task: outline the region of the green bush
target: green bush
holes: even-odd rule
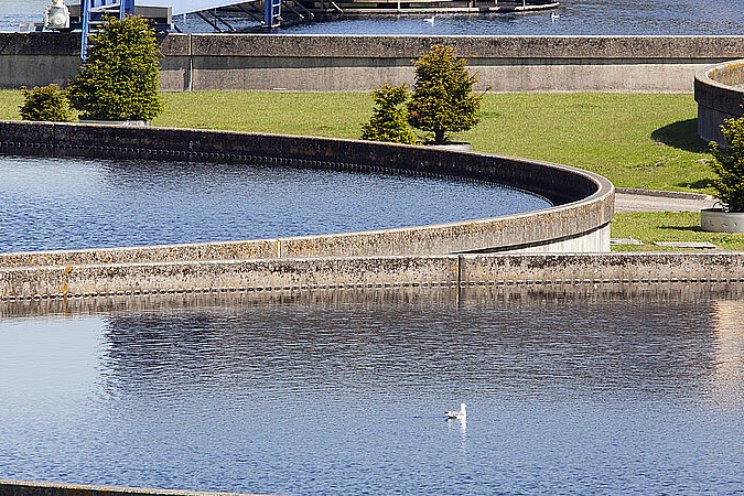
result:
[[[408,104],[410,124],[416,128],[433,134],[433,143],[444,143],[447,138],[447,133],[468,130],[478,122],[477,116],[482,96],[473,94],[473,87],[477,81],[477,77],[469,73],[466,67],[468,62],[463,58],[456,57],[452,47],[435,45],[415,62],[416,79],[411,100]]]
[[[407,120],[407,110],[401,107],[409,97],[408,89],[405,85],[397,87],[386,84],[372,92],[371,96],[375,103],[373,114],[369,122],[362,127],[362,139],[366,140],[412,144],[419,143],[418,139],[412,131]]]
[[[717,143],[711,141],[711,151],[714,157],[712,164],[713,169],[717,176],[713,181],[713,186],[717,190],[720,201],[732,212],[744,212],[744,116],[737,119],[727,119],[722,127],[722,132],[728,143],[728,148],[719,147]]]
[[[21,89],[24,97],[24,101],[19,109],[22,120],[33,121],[45,121],[68,122],[73,120],[73,114],[65,91],[55,84],[51,84],[43,87],[35,87],[30,91],[23,87]]]
[[[163,109],[162,99],[158,92],[159,86],[159,70],[158,53],[154,33],[145,19],[138,16],[131,16],[121,20],[110,16],[100,31],[92,37],[87,59],[70,87],[68,93],[73,106],[81,112],[81,117],[85,119],[104,120],[149,120],[160,114]]]

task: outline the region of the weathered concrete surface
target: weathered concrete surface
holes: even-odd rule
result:
[[[461,279],[468,282],[482,281],[500,283],[513,283],[529,281],[552,284],[604,284],[637,283],[700,282],[712,281],[744,283],[744,253],[712,254],[631,253],[602,255],[579,254],[573,255],[477,256],[463,255]]]
[[[701,195],[693,194],[681,196],[665,196],[652,194],[634,193],[622,191],[617,191],[615,198],[615,212],[698,212],[702,209],[709,208],[714,204],[715,200],[711,195]]]
[[[252,496],[245,494],[189,491],[154,489],[90,485],[81,485],[54,483],[5,480],[0,480],[0,496],[136,496]]]
[[[395,84],[413,81],[412,61],[433,44],[442,43],[454,46],[459,54],[471,57],[470,65],[479,72],[480,87],[490,86],[494,91],[601,91],[644,92],[690,92],[695,72],[711,64],[744,56],[744,36],[499,36],[422,36],[258,35],[214,34],[181,35],[172,34],[159,38],[162,55],[162,88],[169,91],[220,89],[263,89],[368,91],[386,82]],[[0,87],[11,88],[65,81],[74,75],[79,64],[78,36],[74,34],[32,33],[0,34]]]
[[[48,298],[103,296],[122,294],[199,293],[226,291],[288,291],[388,287],[403,285],[449,285],[458,283],[458,256],[440,257],[352,258],[292,259],[270,260],[172,262],[168,263],[91,265],[70,267],[47,267],[0,269],[0,299],[26,299],[38,296]]]
[[[80,33],[59,33],[43,32],[41,33],[0,33],[0,88],[16,89],[21,86],[34,87],[53,83],[63,86],[70,82],[78,72],[81,63],[80,54]],[[157,36],[159,49],[163,57],[161,61],[161,81],[163,90],[184,91],[190,90],[191,41],[189,36],[161,36]]]
[[[454,288],[474,286],[529,285],[548,287],[567,285],[607,286],[629,284],[686,284],[707,283],[744,284],[744,253],[688,254],[632,254],[496,255],[464,255],[433,257],[383,257],[218,261],[94,265],[63,267],[36,267],[0,269],[0,300],[17,302],[38,299],[84,298],[133,295],[275,292],[288,294],[317,291],[380,290],[396,288]]]
[[[604,230],[614,215],[614,187],[604,178],[584,171],[554,164],[492,155],[371,142],[216,131],[157,128],[120,128],[107,126],[0,121],[0,153],[41,154],[60,156],[223,162],[280,165],[305,168],[452,178],[499,184],[532,192],[549,199],[556,206],[531,213],[429,226],[318,236],[197,245],[6,254],[0,258],[0,266],[59,265],[184,260],[349,256],[372,256],[392,254],[424,256],[487,250],[529,249],[551,251],[609,251],[609,238]]]
[[[744,59],[725,63],[707,67],[696,74],[694,86],[695,92],[695,98],[698,104],[698,136],[707,141],[714,141],[721,145],[726,145],[726,141],[721,131],[721,127],[725,119],[744,116]]]

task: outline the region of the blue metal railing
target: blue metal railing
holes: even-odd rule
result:
[[[81,19],[82,25],[81,29],[82,33],[81,46],[81,57],[84,61],[87,56],[89,37],[91,30],[91,23],[102,21],[105,14],[118,11],[118,15],[120,19],[124,18],[135,13],[135,0],[81,0]]]
[[[264,0],[264,21],[265,27],[269,28],[276,27],[280,24],[281,18],[281,8],[282,0]]]

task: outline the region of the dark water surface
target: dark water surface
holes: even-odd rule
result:
[[[546,298],[503,301],[493,297],[463,298],[458,302],[445,295],[430,299],[425,294],[410,300],[267,304],[195,305],[190,308],[128,309],[86,315],[62,314],[0,319],[0,477],[73,482],[294,494],[609,494],[741,495],[744,476],[744,302],[718,297],[679,300],[650,297],[625,299]],[[469,405],[468,424],[443,422],[440,412],[463,401]]]
[[[364,34],[475,35],[738,35],[744,34],[744,0],[717,0],[706,2],[695,0],[659,0],[655,1],[621,0],[565,0],[557,10],[531,13],[465,17],[438,15],[433,24],[423,21],[428,15],[383,19],[347,20],[328,23],[304,24],[285,30],[290,33]],[[551,12],[561,16],[556,20],[551,19]]]
[[[549,12],[501,15],[486,17],[464,17],[438,16],[433,25],[423,22],[423,18],[404,17],[380,20],[349,20],[300,25],[280,32],[297,33],[382,34],[490,35],[672,35],[717,35],[726,34],[741,35],[744,31],[744,0],[652,0],[648,1],[628,0],[564,0],[556,11],[561,18],[553,23]],[[15,30],[19,22],[41,22],[42,13],[49,0],[0,0],[0,30]],[[185,31],[210,32],[212,28],[195,16],[189,16],[184,26],[180,18],[176,20]],[[232,23],[244,28],[256,27],[256,23],[241,23],[229,18]]]
[[[549,206],[545,200],[525,193],[489,185],[419,178],[235,165],[0,157],[0,252],[185,243],[336,233],[432,224],[505,215],[535,210]]]

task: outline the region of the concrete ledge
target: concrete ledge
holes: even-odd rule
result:
[[[65,157],[89,157],[244,163],[356,172],[371,172],[444,178],[491,183],[524,190],[545,197],[556,206],[531,213],[437,225],[342,234],[190,245],[5,254],[0,256],[0,267],[113,263],[303,257],[372,256],[394,254],[425,256],[488,250],[567,251],[609,251],[608,225],[614,215],[614,186],[598,175],[564,166],[501,156],[359,141],[215,131],[159,128],[124,128],[107,126],[0,121],[0,153],[35,154]]]
[[[84,485],[6,480],[0,480],[0,496],[137,496],[252,496],[245,494],[170,490],[91,485]]]
[[[33,267],[0,269],[0,301],[10,302],[41,301],[120,296],[175,295],[195,295],[231,293],[280,293],[291,295],[318,292],[386,290],[412,288],[457,288],[483,286],[531,286],[549,292],[564,286],[585,286],[593,289],[626,285],[690,284],[713,283],[744,285],[744,252],[720,254],[672,254],[538,255],[464,255],[433,257],[381,257],[144,263],[91,265],[70,267]]]
[[[744,59],[707,67],[696,74],[694,86],[696,100],[698,104],[698,136],[707,141],[714,141],[721,145],[725,146],[726,142],[720,129],[725,119],[744,116]]]
[[[234,34],[171,34],[158,36],[158,47],[164,57],[179,56],[220,56],[318,58],[328,57],[401,58],[415,58],[435,44],[452,45],[460,54],[479,59],[531,59],[658,60],[692,61],[707,58],[733,59],[744,54],[744,36],[510,36],[354,35],[306,34],[302,35]],[[0,56],[13,55],[34,55],[79,56],[79,33],[0,33]]]
[[[367,91],[386,82],[396,84],[413,82],[412,61],[433,44],[442,43],[454,46],[459,54],[469,56],[471,67],[478,71],[481,87],[490,86],[493,91],[611,91],[634,92],[690,92],[695,72],[711,64],[744,56],[744,36],[437,36],[196,34],[192,35],[169,34],[158,39],[162,60],[162,88],[168,91],[223,89],[271,90],[277,88],[307,91]],[[0,89],[55,83],[62,84],[75,75],[79,62],[79,36],[73,33],[0,33]]]

